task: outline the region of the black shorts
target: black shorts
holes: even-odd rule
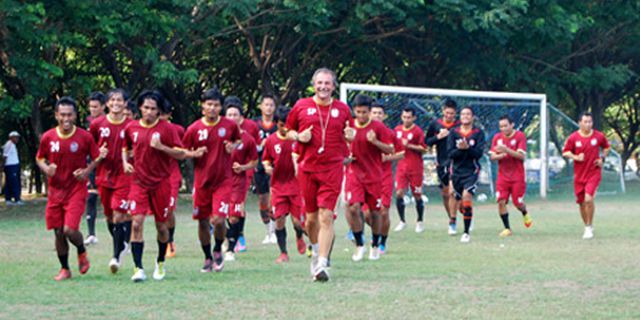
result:
[[[449,171],[447,166],[437,166],[437,173],[439,181],[439,188],[442,189],[449,186],[450,178]]]
[[[452,176],[452,182],[454,191],[454,195],[456,200],[461,200],[462,198],[463,191],[466,190],[474,196],[477,188],[477,184],[479,175],[477,174],[473,174],[466,176],[459,177],[461,176]]]
[[[266,174],[266,173],[263,168],[263,170],[257,170],[254,174],[254,184],[256,189],[256,193],[259,194],[265,194],[269,193],[270,189],[270,176]]]

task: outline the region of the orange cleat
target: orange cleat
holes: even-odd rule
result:
[[[289,258],[287,254],[285,253],[281,253],[278,257],[275,262],[278,264],[280,264],[284,263],[289,262]]]
[[[54,277],[54,280],[59,281],[61,281],[72,278],[70,270],[62,268],[61,268],[57,276]]]
[[[79,255],[78,256],[78,260],[79,270],[81,274],[86,274],[90,267],[90,263],[87,256],[87,252],[85,250],[85,252]]]
[[[296,240],[297,247],[298,253],[302,255],[306,253],[306,250],[307,246],[303,238],[301,237]]]
[[[171,258],[175,257],[176,253],[175,246],[174,242],[170,242],[169,244],[168,242],[166,253],[166,258]]]

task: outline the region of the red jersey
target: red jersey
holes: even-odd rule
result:
[[[332,168],[337,165],[342,165],[343,160],[348,156],[349,152],[347,143],[344,137],[344,131],[347,121],[352,128],[353,126],[353,120],[349,106],[338,100],[332,100],[331,104],[327,106],[322,106],[317,104],[312,97],[298,100],[287,118],[286,127],[299,133],[312,126],[312,137],[310,141],[306,143],[298,143],[300,159],[299,160],[300,165],[299,169],[306,172],[322,172]],[[323,127],[321,123],[326,126],[325,139],[324,148],[322,145]]]
[[[394,146],[394,153],[396,153],[404,151],[404,147],[400,138],[399,140],[394,132],[395,131],[385,126],[388,135],[390,135]],[[384,178],[387,179],[393,179],[392,174],[392,161],[386,161],[388,162],[383,162],[383,170]]]
[[[263,162],[269,162],[273,168],[273,172],[271,176],[271,190],[274,195],[296,195],[300,193],[299,184],[295,174],[295,169],[292,154],[298,143],[280,135],[276,132],[275,134],[271,134],[266,140],[263,151]]]
[[[236,162],[242,165],[249,163],[251,161],[258,160],[258,155],[256,142],[253,138],[246,130],[241,133],[241,142],[232,153],[231,158],[231,162],[232,164]],[[240,176],[246,176],[248,171],[243,171],[239,173],[233,172],[233,175]]]
[[[231,154],[227,153],[225,146],[225,141],[231,143],[238,141],[241,137],[239,126],[234,122],[221,116],[216,123],[210,123],[204,118],[197,120],[188,127],[183,138],[183,143],[186,148],[194,150],[204,146],[208,151],[200,158],[194,158],[194,187],[198,189],[209,186],[213,187],[219,185],[232,176],[232,167]]]
[[[90,133],[98,146],[105,144],[108,151],[107,157],[100,162],[96,168],[96,181],[97,185],[108,188],[115,188],[118,178],[124,174],[122,159],[122,151],[124,144],[124,130],[131,120],[125,117],[119,122],[113,120],[107,115],[103,115],[92,121],[89,128]]]
[[[99,149],[89,133],[85,130],[74,126],[72,132],[66,136],[60,133],[57,127],[46,131],[42,136],[36,157],[38,161],[46,160],[51,164],[55,164],[57,167],[54,176],[48,178],[48,186],[60,190],[73,190],[78,183],[86,183],[76,179],[73,175],[74,170],[87,168],[87,157],[97,159],[99,155]]]
[[[256,146],[261,142],[260,129],[257,123],[252,120],[245,118],[240,125],[241,130],[246,132],[252,137],[254,142],[255,142]]]
[[[399,160],[397,167],[397,170],[407,173],[416,173],[423,172],[423,162],[422,153],[405,147],[405,154],[403,159]],[[396,126],[395,130],[397,139],[401,141],[406,138],[409,144],[412,144],[426,147],[424,141],[424,131],[414,124],[411,128],[407,129],[401,124],[401,125]]]
[[[498,180],[508,182],[521,181],[525,181],[525,174],[524,161],[511,156],[507,154],[506,156],[498,161]],[[499,132],[494,135],[489,153],[496,153],[495,148],[499,145],[505,146],[512,150],[526,154],[527,143],[525,134],[515,129],[511,137],[507,137],[503,133]]]
[[[171,166],[171,181],[179,186],[181,183],[182,178],[180,168],[179,161],[175,159],[173,159]],[[184,127],[178,124],[169,122],[177,133],[180,140],[184,137],[185,131]]]
[[[594,176],[601,177],[601,168],[596,166],[595,162],[600,156],[600,150],[610,148],[610,144],[602,132],[595,130],[588,136],[582,136],[579,131],[572,133],[567,140],[563,149],[563,153],[570,152],[575,155],[584,154],[584,161],[574,161],[574,180],[578,182],[585,182],[594,177]]]
[[[164,120],[157,120],[156,124],[148,125],[144,124],[142,120],[137,121],[131,121],[125,130],[124,136],[125,142],[124,150],[133,150],[135,168],[132,181],[145,188],[153,189],[157,188],[160,183],[167,182],[171,173],[171,168],[172,164],[175,160],[166,153],[151,147],[150,144],[153,136],[158,136],[162,144],[170,148],[182,148],[182,144],[177,132],[171,124]]]
[[[382,158],[383,152],[376,146],[368,141],[367,136],[369,131],[375,132],[378,140],[385,144],[393,144],[393,134],[389,132],[383,123],[373,120],[363,126],[355,125],[356,131],[355,139],[350,144],[352,155],[355,160],[349,164],[347,172],[349,175],[353,176],[361,182],[366,184],[378,182],[383,175],[383,165]]]

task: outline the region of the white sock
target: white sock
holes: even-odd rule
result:
[[[318,267],[321,267],[326,268],[328,263],[328,259],[325,257],[319,257],[318,262]]]
[[[318,255],[319,249],[319,244],[317,243],[315,244],[311,244],[312,254],[314,255]]]

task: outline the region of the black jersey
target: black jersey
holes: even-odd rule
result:
[[[468,133],[464,134],[461,131],[461,127],[457,127],[450,132],[447,141],[447,145],[449,160],[450,173],[454,176],[468,176],[478,174],[481,167],[479,161],[483,154],[486,143],[484,131],[474,126]],[[469,148],[465,150],[458,149],[456,144],[456,142],[465,139],[469,145]]]
[[[436,145],[436,157],[438,166],[443,167],[447,167],[449,159],[447,145],[447,137],[440,139],[436,138],[441,129],[446,129],[450,131],[461,123],[457,120],[451,123],[447,123],[442,119],[437,119],[432,121],[431,122],[426,131],[426,136],[425,143],[430,147]]]
[[[275,121],[272,121],[270,125],[267,126],[262,120],[262,117],[258,117],[253,120],[257,125],[258,125],[260,141],[256,141],[257,144],[260,145],[268,138],[268,136],[276,132],[277,130],[277,125]]]

